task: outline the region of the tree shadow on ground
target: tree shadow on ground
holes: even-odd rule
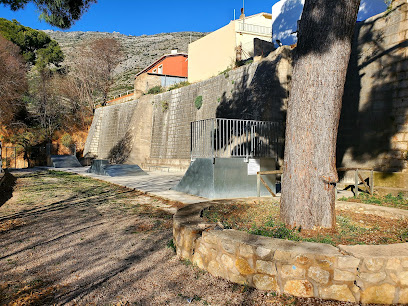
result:
[[[387,37],[394,26],[398,28],[397,24],[378,29],[377,23],[389,23],[398,17],[400,6],[376,18],[357,25],[353,43],[353,47],[348,68],[337,142],[337,166],[358,166],[365,165],[386,172],[400,171],[406,167],[406,162],[400,148],[395,146],[395,135],[403,131],[408,109],[406,101],[407,97],[403,96],[401,83],[407,80],[406,75],[406,58],[404,54],[408,46],[408,41],[404,40],[389,45]]]

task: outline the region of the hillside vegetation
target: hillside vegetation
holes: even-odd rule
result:
[[[76,49],[79,45],[88,41],[103,38],[114,38],[118,40],[122,46],[125,55],[115,72],[115,77],[116,81],[110,92],[111,96],[133,89],[134,76],[139,71],[163,55],[170,53],[172,49],[178,49],[178,51],[187,53],[190,40],[194,41],[206,35],[208,33],[192,32],[162,33],[161,34],[137,36],[125,35],[119,33],[93,32],[67,32],[46,30],[44,32],[54,40],[58,42],[65,55],[65,60],[63,64],[68,65],[71,61]]]

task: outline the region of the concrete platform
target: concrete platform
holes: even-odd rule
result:
[[[76,157],[77,156],[71,155],[51,155],[51,162],[54,168],[65,168],[70,167],[68,168],[77,167],[82,167],[82,166]]]

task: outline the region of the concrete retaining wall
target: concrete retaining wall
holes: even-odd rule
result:
[[[336,247],[325,244],[305,242],[298,242],[257,236],[234,230],[216,230],[214,224],[205,223],[200,217],[201,211],[210,205],[201,203],[191,205],[179,210],[174,217],[173,230],[173,236],[179,258],[188,259],[200,268],[216,276],[222,277],[236,283],[249,285],[261,290],[265,290],[305,297],[313,297],[353,302],[390,304],[397,303],[408,303],[408,243],[389,245],[342,246]]]
[[[285,48],[280,48],[262,61],[238,68],[202,82],[161,94],[144,96],[138,100],[97,109],[84,152],[96,154],[100,158],[108,158],[111,149],[130,137],[134,143],[121,159],[129,163],[139,161],[148,163],[149,159],[160,160],[188,160],[190,156],[190,122],[214,117],[280,121],[284,122],[292,72],[290,51]],[[338,166],[355,167],[370,166],[382,171],[407,172],[408,162],[408,2],[400,0],[394,1],[393,8],[388,12],[371,18],[357,25],[354,45],[348,72],[339,129],[337,152]],[[194,100],[201,95],[204,103],[198,111],[194,105]]]

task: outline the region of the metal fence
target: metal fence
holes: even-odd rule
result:
[[[191,159],[200,158],[216,158],[242,157],[246,158],[263,157],[278,158],[280,147],[280,136],[282,129],[282,125],[277,122],[272,122],[249,120],[231,119],[215,118],[191,122]]]

